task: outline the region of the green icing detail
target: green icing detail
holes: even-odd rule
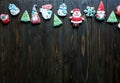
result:
[[[97,18],[97,20],[103,21],[105,18]]]
[[[55,27],[61,25],[62,23],[62,22],[54,13],[54,24],[53,24]]]
[[[108,22],[113,23],[118,22],[118,21],[114,12],[113,10],[109,17],[107,21]]]
[[[26,9],[21,18],[21,21],[25,22],[29,22],[30,20],[29,14],[28,13]]]

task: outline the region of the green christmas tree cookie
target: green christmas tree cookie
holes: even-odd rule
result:
[[[63,23],[62,22],[54,13],[54,24],[53,25],[54,27],[59,26]]]
[[[110,23],[114,23],[118,22],[118,21],[114,12],[115,11],[112,11],[107,21],[108,22]]]
[[[29,22],[30,20],[29,14],[28,13],[26,9],[22,16],[20,20],[24,22]]]

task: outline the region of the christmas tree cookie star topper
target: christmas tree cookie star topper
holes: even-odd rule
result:
[[[40,23],[40,18],[38,14],[37,9],[36,10],[37,5],[35,4],[32,9],[31,15],[32,13],[31,22],[32,24],[36,24]]]
[[[39,12],[41,13],[43,18],[46,20],[51,19],[52,13],[51,8],[52,10],[52,5],[50,4],[45,4],[47,5],[43,5],[42,8],[40,8]]]
[[[54,19],[53,26],[56,27],[61,25],[62,23],[62,22],[54,13]]]
[[[0,20],[4,23],[2,24],[6,24],[9,23],[10,19],[9,20],[9,15],[7,14],[0,14]]]
[[[20,13],[20,9],[14,4],[12,4],[10,3],[8,7],[9,10],[11,15],[15,16],[19,14]]]
[[[118,21],[114,12],[115,11],[112,11],[107,21],[109,23],[114,23],[118,22]]]
[[[103,21],[104,20],[106,16],[104,8],[104,5],[102,1],[100,1],[100,3],[98,7],[98,9],[96,15],[96,19],[100,21]]]
[[[74,9],[71,11],[72,15],[73,16],[68,17],[71,19],[71,23],[73,23],[73,26],[78,27],[80,22],[81,24],[84,19],[81,14],[80,9],[76,8]]]
[[[22,16],[20,20],[23,22],[29,22],[30,21],[30,17],[26,9]]]
[[[84,13],[85,13],[87,17],[93,17],[95,13],[95,11],[94,7],[87,6],[85,10],[84,9]]]
[[[119,17],[120,15],[120,5],[118,5],[116,9],[116,13]]]
[[[62,3],[59,7],[58,11],[57,12],[59,16],[63,17],[67,15],[67,5],[64,3]]]

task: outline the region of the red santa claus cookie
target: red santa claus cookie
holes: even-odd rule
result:
[[[74,26],[77,27],[79,26],[79,23],[82,23],[84,19],[81,14],[80,9],[76,8],[71,11],[72,15],[73,16],[69,17],[71,20],[71,24],[72,22]]]

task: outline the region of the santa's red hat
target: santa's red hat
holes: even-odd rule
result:
[[[104,11],[104,5],[102,1],[100,1],[100,3],[98,7],[98,11]]]
[[[80,12],[80,9],[76,8],[72,10],[71,13],[79,11],[77,12]]]
[[[46,4],[41,7],[44,9],[48,9],[49,11],[52,7],[52,5],[51,4]]]

